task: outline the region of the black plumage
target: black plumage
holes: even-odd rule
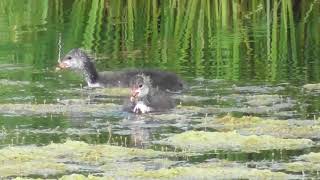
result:
[[[59,61],[59,67],[65,69],[71,69],[82,72],[89,87],[129,87],[133,77],[139,74],[143,74],[147,76],[152,80],[153,86],[159,88],[160,90],[164,90],[172,92],[180,92],[184,87],[183,81],[174,73],[159,70],[139,69],[135,69],[119,71],[115,71],[97,72],[96,68],[90,56],[84,51],[80,49],[73,49],[68,53],[66,54],[64,58]]]

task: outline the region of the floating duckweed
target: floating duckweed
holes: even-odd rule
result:
[[[310,147],[314,144],[310,139],[282,139],[267,135],[259,136],[255,135],[245,136],[239,134],[235,132],[215,132],[193,131],[187,131],[157,142],[166,145],[171,145],[181,149],[185,149],[194,152],[205,152],[215,150],[227,150],[249,152],[257,152],[262,150],[283,149],[300,149]]]

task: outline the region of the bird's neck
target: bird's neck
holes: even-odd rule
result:
[[[98,83],[98,80],[99,76],[97,71],[93,63],[89,61],[85,63],[84,68],[84,74],[86,81],[90,87],[90,84],[94,84]]]

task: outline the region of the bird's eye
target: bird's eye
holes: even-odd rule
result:
[[[67,59],[70,60],[73,58],[70,56],[68,56]]]
[[[139,88],[142,88],[144,86],[141,84],[140,83]]]

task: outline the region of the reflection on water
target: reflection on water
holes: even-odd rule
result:
[[[212,119],[230,114],[235,117],[246,115],[300,122],[301,127],[318,124],[320,106],[319,85],[304,85],[320,82],[319,64],[320,49],[319,24],[320,6],[319,1],[236,1],[178,1],[174,0],[156,1],[141,1],[93,0],[85,1],[1,0],[0,8],[0,147],[4,148],[10,145],[23,145],[30,144],[43,145],[64,142],[68,139],[84,141],[93,144],[108,144],[129,147],[177,150],[172,147],[161,146],[153,142],[190,130],[223,131],[217,126],[207,127],[201,126],[208,118]],[[173,95],[178,105],[174,110],[160,114],[138,115],[122,112],[120,107],[126,98],[115,91],[84,88],[82,77],[73,72],[55,72],[58,55],[58,41],[61,34],[63,45],[62,51],[66,52],[73,48],[82,47],[92,52],[99,70],[108,70],[135,67],[158,68],[175,72],[183,77],[188,84],[188,90],[183,94]],[[244,163],[253,160],[252,165],[270,169],[270,162],[288,162],[294,160],[293,156],[319,151],[318,147],[299,150],[269,150],[258,153],[251,153],[220,151],[204,153],[182,160],[183,164],[208,161],[213,158],[224,159]],[[320,135],[316,132],[307,137],[317,141]],[[239,133],[255,134],[256,130],[243,130]]]

